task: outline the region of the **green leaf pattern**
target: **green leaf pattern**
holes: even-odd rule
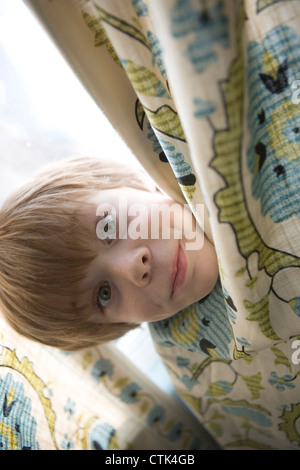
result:
[[[254,184],[260,171],[267,171],[269,149],[281,160],[271,167],[272,181],[285,177],[290,167],[284,167],[285,152],[275,144],[279,130],[288,140],[289,146],[299,145],[297,110],[291,107],[289,86],[300,70],[299,47],[294,46],[294,55],[289,58],[282,51],[289,50],[284,41],[299,41],[299,22],[297,18],[292,26],[282,26],[279,19],[265,34],[265,23],[257,38],[254,30],[248,35],[248,25],[255,21],[263,21],[264,16],[288,7],[292,0],[255,0],[255,8],[244,11],[242,2],[236,1],[229,12],[226,1],[196,2],[189,0],[169,0],[159,5],[166,16],[164,35],[154,29],[149,1],[145,0],[128,0],[128,9],[118,17],[107,2],[91,2],[98,17],[84,15],[84,20],[94,35],[95,47],[104,46],[124,71],[137,96],[130,112],[134,113],[138,136],[146,135],[152,151],[153,165],[163,171],[167,165],[172,169],[181,190],[192,209],[198,200],[200,180],[211,216],[220,266],[220,284],[197,308],[179,312],[177,318],[149,326],[158,351],[169,370],[178,392],[197,417],[224,448],[249,449],[300,448],[300,433],[296,422],[299,415],[299,365],[292,362],[292,340],[299,334],[300,292],[288,290],[284,299],[276,279],[290,267],[296,272],[300,267],[299,245],[294,247],[278,242],[292,224],[282,225],[271,220],[257,208]],[[112,387],[118,394],[122,387],[124,399],[138,401],[142,415],[148,413],[148,402],[141,392],[123,378]],[[256,115],[248,118],[247,109],[254,99],[264,96],[251,88],[252,73],[256,73],[253,83],[265,87],[270,109],[256,109]],[[163,59],[168,40],[174,54],[181,54],[179,76],[185,70],[186,85],[170,73],[173,69]],[[266,118],[266,126],[258,130],[255,162],[252,168],[246,161],[248,134]],[[172,91],[181,86],[179,96],[186,96],[179,113]],[[262,193],[272,185],[266,177],[259,189]],[[289,174],[299,183],[299,167]],[[277,130],[272,126],[281,116],[284,121]],[[262,140],[272,133],[270,146]],[[185,327],[187,331],[179,331],[178,322]],[[282,100],[285,105],[285,113],[280,113]],[[172,423],[164,423],[164,430],[172,427]],[[298,153],[293,153],[294,157],[285,160],[296,161]],[[264,49],[262,64],[258,52]],[[280,190],[275,194],[280,202]],[[249,52],[257,55],[255,61]]]

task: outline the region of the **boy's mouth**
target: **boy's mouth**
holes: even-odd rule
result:
[[[171,289],[172,287],[171,296],[172,298],[183,284],[185,280],[187,268],[187,260],[186,255],[181,244],[182,243],[179,243],[176,252],[173,265],[172,274]]]

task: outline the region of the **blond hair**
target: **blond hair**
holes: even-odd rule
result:
[[[96,254],[85,244],[86,236],[84,224],[79,223],[79,209],[88,196],[102,189],[108,189],[125,186],[147,190],[147,180],[142,172],[114,162],[87,157],[65,160],[50,167],[36,176],[11,196],[4,204],[0,212],[0,309],[11,326],[19,333],[33,340],[68,351],[73,351],[92,346],[118,338],[138,325],[125,323],[107,324],[95,324],[89,321],[83,307],[79,307],[76,300],[81,294],[82,282],[88,266]]]

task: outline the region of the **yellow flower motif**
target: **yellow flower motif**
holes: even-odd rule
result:
[[[271,122],[268,127],[268,131],[270,136],[270,146],[275,152],[277,158],[286,158],[291,161],[299,160],[300,150],[300,128],[299,111],[298,107],[293,104],[291,100],[284,100],[279,107],[275,109],[271,113]]]
[[[174,319],[172,323],[171,334],[173,339],[177,342],[182,345],[192,345],[192,343],[198,339],[198,332],[199,326],[197,322],[198,318],[197,313],[195,307],[190,307],[189,309],[184,311]],[[181,333],[184,331],[184,334]]]

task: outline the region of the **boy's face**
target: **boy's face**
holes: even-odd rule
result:
[[[136,323],[157,321],[170,317],[185,307],[207,295],[215,285],[218,275],[218,268],[216,254],[213,246],[196,226],[194,219],[185,208],[157,191],[151,192],[126,187],[99,191],[92,199],[94,205],[82,219],[84,223],[88,223],[90,228],[90,239],[86,242],[96,251],[96,257],[89,267],[84,283],[87,288],[83,301],[92,313],[90,320],[99,323]],[[196,246],[196,251],[187,247]]]

